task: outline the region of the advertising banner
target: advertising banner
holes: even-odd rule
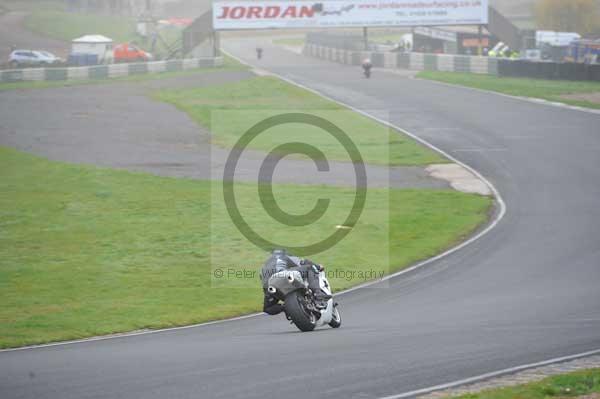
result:
[[[301,1],[217,1],[213,3],[213,26],[217,30],[265,29],[280,28],[318,28],[341,27],[413,26],[456,25],[469,25],[488,24],[488,0],[330,0],[321,2]]]
[[[451,42],[457,42],[457,33],[455,32],[446,31],[439,29],[422,27],[418,27],[414,29],[414,33],[424,36]]]

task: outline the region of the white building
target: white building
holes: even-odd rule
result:
[[[72,47],[71,54],[93,54],[98,56],[98,63],[113,63],[113,40],[107,37],[100,35],[85,35],[72,41]]]

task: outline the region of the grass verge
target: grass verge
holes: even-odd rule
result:
[[[571,398],[596,393],[600,393],[600,369],[591,369],[560,375],[552,376],[538,382],[503,388],[487,390],[477,393],[470,394],[454,397],[462,399],[522,399]]]
[[[152,97],[174,105],[179,109],[186,112],[198,123],[208,128],[213,134],[213,142],[218,145],[231,148],[252,124],[275,114],[291,110],[295,112],[306,111],[325,118],[341,128],[356,145],[367,163],[385,165],[423,165],[448,162],[431,150],[422,146],[399,132],[392,132],[386,127],[366,117],[348,110],[340,105],[273,77],[256,77],[256,78],[220,85],[182,90],[164,90],[156,92]],[[274,137],[283,142],[292,142],[301,137],[303,142],[309,142],[322,150],[328,160],[350,161],[347,152],[338,142],[318,128],[314,128],[299,124],[295,125],[288,124],[270,129],[269,134],[258,136],[248,147],[269,152],[273,147]],[[213,124],[215,116],[230,110],[228,120]]]
[[[0,146],[0,347],[12,347],[148,328],[157,328],[188,324],[228,317],[259,310],[262,302],[257,276],[237,281],[237,288],[219,289],[213,280],[211,259],[241,261],[258,269],[266,254],[247,242],[233,226],[221,201],[211,201],[211,196],[219,193],[221,183],[168,178],[49,161]],[[367,205],[359,222],[348,236],[337,245],[316,257],[331,270],[365,271],[377,264],[391,272],[439,252],[468,235],[486,219],[492,199],[446,190],[380,190],[368,191]],[[306,186],[276,185],[275,191],[278,204],[284,209],[311,209],[317,196],[332,198],[331,210],[301,238],[311,241],[330,231],[348,214],[344,205],[353,199],[354,189]],[[283,229],[256,206],[256,185],[236,184],[240,208],[252,225],[262,221],[264,233],[281,235],[284,240],[298,239],[294,229]],[[338,290],[365,281],[341,276],[333,279],[332,284]],[[391,243],[388,251],[381,247],[384,239]]]
[[[135,19],[130,17],[100,15],[48,10],[41,8],[32,11],[25,19],[25,27],[29,30],[48,37],[68,42],[78,37],[88,34],[101,34],[114,40],[115,44],[127,42],[135,42],[146,50],[150,50],[151,44],[149,39],[138,35],[136,31]],[[182,29],[177,27],[163,28],[159,32],[164,40],[169,44],[181,39]],[[168,56],[168,50],[159,42],[152,52],[156,60]]]
[[[37,10],[62,11],[66,11],[66,5],[64,1],[56,0],[0,0],[0,9],[3,8],[6,10],[15,11],[25,11],[29,12]]]
[[[582,100],[566,99],[562,95],[600,92],[600,82],[576,81],[548,80],[524,78],[514,78],[465,73],[452,72],[422,71],[417,74],[417,77],[441,82],[497,92],[510,95],[524,97],[530,97],[559,102],[577,106],[600,109],[600,103]]]
[[[63,12],[46,10],[35,10],[25,19],[25,25],[28,30],[56,39],[68,42],[78,37],[88,34],[98,34],[107,36],[113,39],[115,43],[126,42],[139,38],[135,32],[135,20],[129,17],[109,16]]]

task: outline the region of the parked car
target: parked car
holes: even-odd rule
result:
[[[45,51],[23,50],[14,50],[9,57],[9,66],[15,68],[29,66],[45,66],[49,65],[58,64],[64,62],[61,58],[57,57],[51,53]]]
[[[140,49],[134,45],[129,43],[124,43],[118,45],[114,47],[114,61],[118,63],[121,62],[143,62],[150,61],[154,58],[151,54]]]
[[[37,51],[33,51],[37,54],[42,56],[41,57],[46,59],[42,62],[48,62],[46,63],[54,65],[58,64],[62,64],[65,63],[65,60],[47,51],[44,51],[41,50]]]

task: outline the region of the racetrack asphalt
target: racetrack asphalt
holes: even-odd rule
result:
[[[195,123],[190,117],[173,106],[150,98],[149,94],[156,90],[211,86],[254,78],[255,74],[249,71],[216,71],[137,82],[109,82],[105,84],[83,85],[39,90],[33,89],[0,91],[0,144],[55,160],[94,165],[150,173],[163,176],[221,180],[230,150],[211,144],[210,131]],[[329,173],[318,173],[313,161],[286,157],[275,165],[273,183],[322,184],[353,187],[356,183],[353,168],[349,163],[329,161]],[[366,165],[368,187],[423,188],[449,188],[448,182],[428,176],[424,166],[406,166],[390,167]],[[259,179],[259,170],[265,157],[263,152],[246,150],[240,158],[235,174],[235,180],[255,182]]]
[[[600,168],[600,117],[594,114],[549,106],[375,71],[371,80],[362,79],[359,69],[307,58],[265,44],[261,68],[271,70],[358,108],[389,113],[391,122],[421,137],[479,171],[497,187],[507,204],[507,213],[494,229],[473,243],[433,263],[376,285],[339,295],[343,328],[300,333],[281,316],[264,316],[152,334],[0,353],[0,395],[4,398],[253,398],[374,398],[406,392],[520,365],[600,348]],[[233,53],[253,63],[255,41],[239,39],[224,46]]]

